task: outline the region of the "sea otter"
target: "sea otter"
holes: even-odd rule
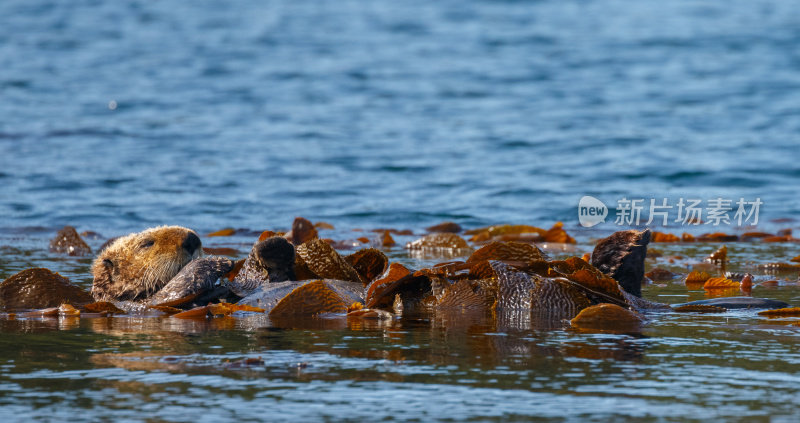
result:
[[[203,257],[200,238],[193,230],[177,226],[161,226],[118,238],[101,251],[93,263],[92,272],[94,277],[91,293],[97,301],[117,301],[146,302],[150,304],[160,304],[188,297],[196,297],[205,292],[212,290],[217,279],[232,268],[232,261],[219,257]]]
[[[599,241],[594,250],[591,264],[576,257],[565,260],[547,261],[545,255],[534,246],[515,242],[496,242],[479,249],[464,263],[435,268],[400,272],[398,277],[391,276],[394,265],[381,276],[364,284],[337,252],[320,240],[309,241],[297,247],[297,257],[293,253],[293,246],[281,238],[272,238],[255,244],[248,258],[247,271],[231,283],[231,289],[244,298],[239,303],[273,310],[271,316],[276,312],[303,314],[317,307],[321,311],[343,311],[354,299],[372,308],[392,308],[398,298],[404,310],[422,308],[442,310],[448,308],[489,310],[495,313],[524,312],[547,319],[571,319],[583,310],[596,305],[610,303],[629,310],[671,310],[670,306],[641,298],[641,285],[644,274],[644,261],[651,234],[649,230],[617,232]],[[754,309],[786,304],[757,298],[727,300],[720,298],[702,303],[719,307],[738,308],[742,301]],[[307,273],[309,266],[312,270],[308,281],[293,281],[286,276],[303,267]]]
[[[312,240],[298,246],[296,256],[293,246],[282,238],[276,237],[255,243],[240,275],[228,286],[242,298],[240,303],[272,310],[271,314],[312,310],[311,301],[322,311],[345,311],[352,300],[371,308],[386,309],[401,307],[404,312],[454,308],[484,309],[496,312],[525,311],[555,318],[571,318],[585,308],[595,304],[611,302],[632,309],[669,309],[666,305],[654,303],[639,298],[646,249],[650,231],[624,231],[598,245],[598,260],[593,265],[577,258],[564,261],[547,261],[544,254],[533,245],[513,242],[494,242],[478,250],[465,262],[414,271],[395,265],[377,278],[360,275],[332,248],[322,240]],[[291,281],[287,274],[307,274],[306,281]],[[594,266],[604,266],[610,274],[618,274],[623,285]]]
[[[220,277],[232,270],[233,264],[228,258],[202,256],[201,241],[195,232],[184,227],[171,226],[154,228],[119,238],[99,253],[91,268],[94,278],[91,294],[97,300],[111,301],[142,307],[153,305],[192,306],[224,299],[265,308],[281,314],[316,314],[322,312],[345,312],[358,303],[372,309],[391,309],[401,305],[405,311],[414,309],[481,308],[491,311],[513,310],[517,313],[557,315],[569,319],[585,308],[608,302],[630,310],[669,309],[666,305],[640,299],[640,289],[650,231],[620,231],[597,243],[591,264],[576,257],[550,261],[534,245],[511,242],[493,242],[474,252],[467,261],[413,271],[395,263],[383,274],[375,276],[388,265],[386,257],[379,250],[369,249],[343,258],[326,242],[317,238],[307,241],[296,247],[280,236],[255,243],[240,276],[230,283]],[[732,300],[721,298],[704,302],[719,307],[775,307],[775,302],[754,298]],[[13,295],[12,278],[3,283]]]

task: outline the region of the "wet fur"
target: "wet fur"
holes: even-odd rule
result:
[[[232,283],[228,284],[232,292],[241,297],[245,297],[267,283],[272,283],[295,280],[294,264],[295,260],[295,247],[282,237],[272,237],[263,241],[257,242],[252,248],[241,270]]]
[[[202,255],[202,250],[197,237],[197,248],[190,252],[183,245],[190,235],[198,235],[189,229],[177,226],[161,226],[118,238],[100,253],[93,263],[92,270],[94,278],[91,295],[97,300],[131,301],[144,299],[154,294],[168,283],[190,261]]]
[[[616,232],[610,236],[599,241],[594,250],[591,257],[592,265],[619,282],[620,286],[627,292],[637,297],[641,297],[641,285],[644,274],[644,262],[651,236],[650,229],[642,231],[630,230]]]

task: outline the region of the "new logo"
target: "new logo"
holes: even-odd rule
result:
[[[579,223],[585,227],[591,227],[603,222],[604,222],[608,214],[608,209],[604,203],[595,197],[589,196],[583,196],[579,201],[578,213]]]

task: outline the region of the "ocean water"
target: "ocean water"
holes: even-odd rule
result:
[[[334,239],[356,238],[352,230],[391,227],[416,231],[448,219],[469,228],[498,223],[522,223],[548,227],[558,220],[580,241],[573,252],[591,251],[593,237],[619,228],[610,220],[589,231],[578,227],[577,204],[582,195],[596,196],[612,208],[620,198],[762,199],[758,230],[799,229],[800,117],[800,3],[793,1],[380,1],[1,1],[0,11],[0,279],[31,266],[49,267],[88,287],[90,258],[66,258],[47,252],[47,241],[65,224],[102,234],[89,242],[95,249],[107,238],[166,223],[188,226],[203,234],[222,228],[287,229],[295,215],[335,224]],[[656,318],[641,335],[593,334],[500,325],[478,319],[462,325],[425,319],[355,327],[341,320],[304,322],[286,329],[255,318],[219,322],[127,321],[123,318],[64,321],[0,321],[0,412],[18,419],[157,420],[344,420],[348,419],[445,420],[708,420],[791,420],[797,413],[798,331],[744,313]],[[786,261],[799,253],[796,243],[773,245],[728,245],[742,270],[763,262]],[[648,298],[677,303],[703,295],[672,284],[646,288]],[[766,294],[800,304],[794,273]],[[203,239],[204,245],[236,247],[245,255],[253,237]],[[736,227],[681,228],[673,223],[668,232],[744,231]],[[397,247],[388,254],[416,268],[426,264]],[[263,365],[231,367],[228,362],[262,356]],[[717,247],[699,246],[695,258]],[[665,252],[687,254],[679,245]]]

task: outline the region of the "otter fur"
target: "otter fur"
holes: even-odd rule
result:
[[[176,226],[161,226],[118,238],[99,253],[92,266],[93,280],[91,294],[97,301],[134,301],[146,299],[160,290],[192,260],[202,256],[201,241],[195,232],[187,228]]]

